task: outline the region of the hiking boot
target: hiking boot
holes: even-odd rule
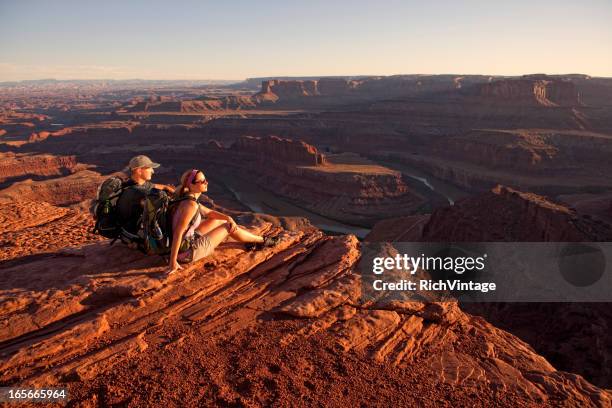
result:
[[[280,237],[277,235],[275,236],[265,236],[264,238],[264,242],[260,244],[262,247],[271,247],[276,246],[276,244],[280,241]]]
[[[267,247],[272,247],[276,245],[279,241],[280,240],[279,236],[264,236],[264,241],[261,243],[246,243],[244,248],[248,251],[256,250],[260,250]]]

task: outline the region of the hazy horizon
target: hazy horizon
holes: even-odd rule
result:
[[[460,2],[447,0],[425,5],[414,1],[388,1],[375,3],[363,1],[286,3],[275,0],[256,4],[244,0],[221,4],[202,1],[186,1],[177,6],[157,1],[107,2],[101,4],[64,0],[53,2],[37,0],[18,2],[0,0],[0,82],[45,79],[70,80],[136,80],[240,81],[248,78],[271,77],[305,77],[378,75],[438,75],[442,74],[512,76],[536,73],[559,74],[578,73],[598,77],[612,77],[612,27],[612,2],[593,0],[578,3],[567,1],[518,1],[506,4],[474,0]]]
[[[278,75],[251,76],[240,79],[202,79],[194,78],[176,79],[154,78],[147,79],[141,78],[67,78],[63,79],[53,78],[37,78],[14,80],[0,80],[0,83],[48,81],[66,82],[75,81],[85,82],[89,81],[94,82],[114,81],[119,82],[139,81],[148,82],[202,82],[234,84],[249,80],[263,78],[314,78],[339,77],[347,78],[368,77],[403,76],[443,76],[447,75],[456,76],[468,76],[472,75],[477,76],[514,77],[520,77],[526,75],[537,75],[542,74],[552,76],[586,75],[592,78],[612,78],[612,76],[599,76],[581,72],[559,73],[531,72],[527,73],[514,75],[492,74],[478,74],[446,73],[435,74],[425,73],[413,73],[386,75],[373,74],[367,75],[306,75],[296,76]]]

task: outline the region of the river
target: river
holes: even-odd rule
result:
[[[469,196],[469,194],[453,185],[441,180],[432,177],[425,172],[414,167],[401,163],[382,161],[376,161],[380,165],[399,171],[403,174],[424,184],[429,189],[438,193],[446,198],[450,205],[454,205],[455,202],[460,199]]]
[[[324,231],[337,234],[353,234],[362,240],[370,231],[370,229],[348,225],[312,212],[283,200],[271,193],[264,190],[252,183],[226,173],[222,177],[224,185],[235,195],[236,199],[253,211],[253,212],[264,213],[276,216],[295,216],[307,218],[311,224]]]

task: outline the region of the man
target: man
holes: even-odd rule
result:
[[[139,155],[132,158],[124,171],[130,173],[129,187],[126,188],[120,196],[117,202],[117,207],[120,223],[125,230],[133,234],[137,234],[139,227],[138,222],[143,211],[143,198],[153,189],[164,190],[170,193],[174,193],[174,187],[169,185],[157,184],[150,182],[155,168],[159,168],[160,164],[154,162],[148,157],[144,155]]]

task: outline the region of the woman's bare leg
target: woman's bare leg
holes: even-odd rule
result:
[[[240,242],[249,243],[258,243],[263,242],[263,237],[252,233],[242,227],[238,226],[234,232],[228,235],[235,240]],[[223,225],[227,224],[225,220],[211,219],[213,220],[206,220],[200,223],[196,230],[196,231],[202,235],[208,234],[213,231],[219,227],[223,226],[226,231],[228,229]]]
[[[246,243],[260,243],[264,241],[263,237],[252,233],[242,227],[238,226],[234,232],[229,235],[233,238],[238,241]]]
[[[212,247],[215,248],[222,242],[224,241],[229,234],[228,233],[228,229],[223,225],[222,225],[215,228],[206,235],[209,239]]]
[[[213,219],[208,219],[201,222],[196,229],[196,231],[202,235],[204,235],[208,233],[218,227],[226,223],[226,221],[225,220]]]

